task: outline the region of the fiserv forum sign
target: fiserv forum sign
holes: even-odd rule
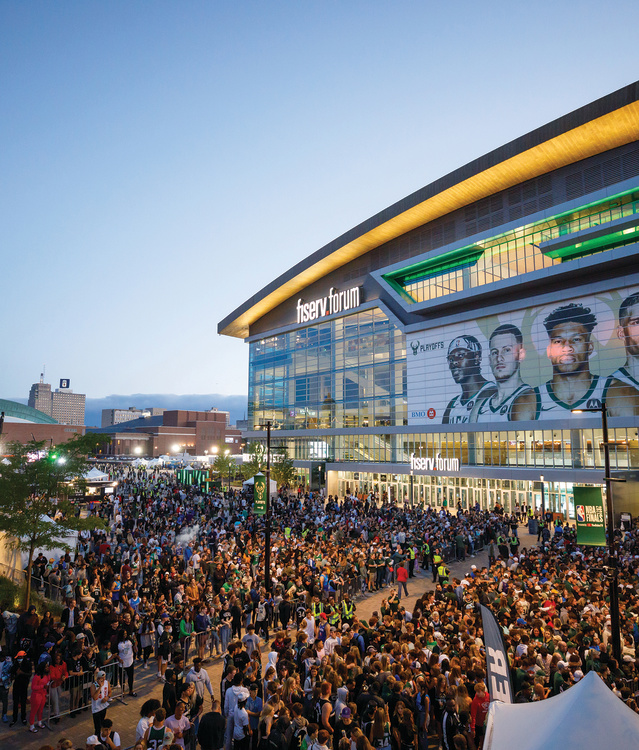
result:
[[[358,307],[360,304],[360,287],[354,287],[345,291],[339,291],[331,287],[328,295],[305,303],[300,297],[297,302],[297,323],[302,323],[316,320],[319,318],[339,313]]]

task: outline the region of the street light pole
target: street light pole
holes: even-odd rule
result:
[[[612,481],[610,469],[610,460],[607,413],[606,401],[602,400],[601,414],[602,418],[602,433],[604,448],[604,460],[606,495],[606,505],[609,525],[608,534],[609,562],[612,568],[612,574],[610,582],[610,602],[613,655],[618,664],[618,668],[621,668],[621,658],[622,654],[621,643],[618,589],[618,576],[617,545],[614,526],[612,491]]]
[[[541,495],[542,493],[541,502],[541,521],[545,523],[545,493],[544,476],[540,474],[541,488]]]
[[[573,413],[590,412],[600,412],[602,420],[602,433],[604,452],[604,463],[606,495],[606,511],[608,519],[607,530],[607,539],[609,559],[609,566],[612,572],[609,576],[609,585],[611,628],[613,655],[620,668],[622,654],[621,643],[620,620],[618,589],[618,553],[614,527],[612,488],[613,479],[611,478],[607,409],[606,400],[602,399],[600,408],[587,408],[573,410]]]
[[[266,503],[265,536],[265,586],[268,593],[271,593],[270,558],[270,538],[271,530],[270,507],[270,451],[271,429],[271,420],[266,422],[267,432],[267,446],[266,469]]]

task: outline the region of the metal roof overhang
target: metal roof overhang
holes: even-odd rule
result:
[[[374,216],[301,261],[261,290],[218,324],[218,334],[244,338],[248,337],[250,325],[283,302],[324,276],[371,250],[417,227],[488,196],[541,175],[639,139],[639,81],[587,105],[501,147],[434,182]]]

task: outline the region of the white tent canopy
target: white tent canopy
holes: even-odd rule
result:
[[[271,479],[270,482],[270,490],[271,496],[277,495],[277,482]],[[243,482],[243,486],[247,486],[247,485],[252,487],[254,484],[254,477],[251,477]]]
[[[94,467],[84,474],[83,478],[89,482],[106,482],[110,481],[108,474],[105,473]]]
[[[493,701],[489,709],[484,750],[511,750],[515,747],[519,750],[547,750],[551,748],[578,748],[582,750],[599,750],[603,748],[630,748],[639,746],[639,716],[626,706],[605,684],[595,672],[591,672],[567,691],[547,700],[525,704],[506,704]]]

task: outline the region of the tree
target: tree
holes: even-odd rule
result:
[[[31,567],[35,549],[70,548],[65,539],[73,532],[105,526],[103,521],[94,517],[82,519],[76,516],[76,507],[68,500],[69,495],[85,490],[86,482],[83,477],[89,469],[87,456],[97,445],[109,441],[102,435],[89,434],[84,436],[76,436],[67,442],[54,448],[45,448],[45,442],[31,441],[25,445],[15,442],[9,444],[8,462],[0,466],[0,527],[10,540],[9,544],[22,552],[27,552],[25,608],[29,606],[31,593]]]
[[[249,460],[244,463],[242,467],[242,473],[245,479],[249,479],[261,471],[264,472],[266,467],[266,446],[262,443],[258,441],[254,441],[248,444],[245,453],[249,455]]]
[[[222,480],[227,477],[235,476],[236,470],[236,463],[234,458],[230,455],[217,455],[212,465],[214,470],[220,474]]]
[[[293,483],[296,475],[296,471],[293,460],[289,457],[286,448],[282,447],[277,449],[274,453],[270,468],[271,478],[277,482],[278,487],[289,486]]]

